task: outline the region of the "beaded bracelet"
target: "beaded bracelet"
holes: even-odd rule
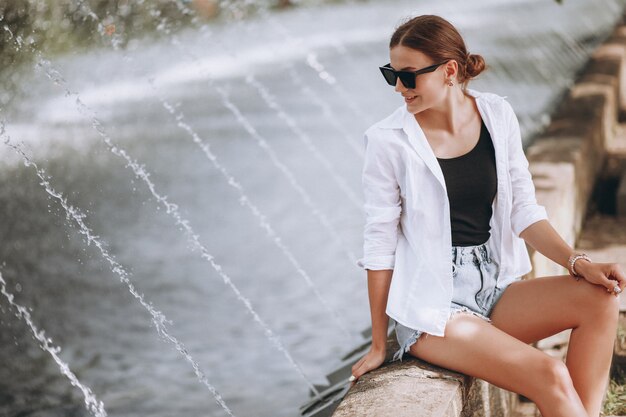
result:
[[[570,274],[577,280],[578,280],[583,276],[577,273],[576,272],[574,266],[575,262],[579,259],[584,259],[590,262],[592,262],[590,258],[584,253],[580,253],[576,254],[576,253],[570,256],[568,261],[569,269]]]

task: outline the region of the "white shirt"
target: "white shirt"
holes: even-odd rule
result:
[[[386,311],[387,315],[403,325],[443,337],[453,295],[450,208],[444,176],[436,157],[415,117],[402,105],[389,116],[368,128],[364,134],[365,156],[362,174],[362,183],[365,201],[364,256],[355,263],[363,269],[380,270],[393,269]],[[481,116],[491,136],[495,151],[497,179],[497,193],[493,203],[488,248],[501,269],[496,286],[502,288],[533,270],[524,240],[518,236],[526,228],[537,221],[548,218],[544,207],[537,204],[534,186],[522,145],[519,123],[512,107],[505,98],[493,93],[481,92],[468,88],[467,93],[474,97]]]

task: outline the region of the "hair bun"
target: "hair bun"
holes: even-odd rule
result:
[[[468,77],[473,78],[477,76],[484,70],[486,66],[484,58],[480,55],[474,54],[469,54],[468,52],[466,63],[466,72]]]

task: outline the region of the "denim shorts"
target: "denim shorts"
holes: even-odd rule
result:
[[[451,315],[461,312],[471,313],[491,324],[490,315],[495,305],[502,295],[506,287],[501,289],[496,285],[499,274],[499,266],[492,257],[486,242],[480,245],[470,246],[452,246],[453,274],[453,296],[451,304]],[[402,361],[403,356],[424,332],[420,330],[412,329],[394,321],[396,336],[400,347],[393,357],[392,362],[398,360]],[[426,332],[424,337],[429,336]]]

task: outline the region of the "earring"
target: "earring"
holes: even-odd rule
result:
[[[451,80],[448,80],[448,84],[449,86],[453,86],[453,84]]]

